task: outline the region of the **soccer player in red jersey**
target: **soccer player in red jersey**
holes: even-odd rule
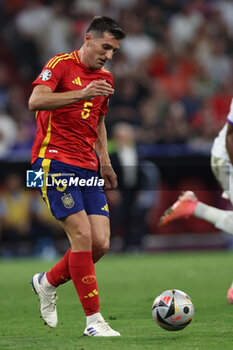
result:
[[[117,188],[117,178],[111,166],[107,149],[107,139],[105,125],[105,116],[107,109],[109,97],[114,93],[112,74],[103,67],[107,60],[112,59],[113,54],[119,49],[121,40],[126,36],[115,20],[108,17],[94,17],[87,30],[82,47],[69,54],[59,54],[48,61],[41,73],[33,83],[33,91],[29,100],[29,109],[36,111],[37,131],[32,151],[32,167],[39,175],[43,174],[45,181],[41,193],[53,215],[57,218],[67,234],[71,247],[62,259],[48,272],[34,275],[31,282],[34,290],[40,301],[40,311],[45,323],[52,327],[57,326],[56,297],[56,287],[72,279],[86,316],[86,327],[83,335],[92,336],[120,336],[119,332],[114,331],[104,320],[99,311],[99,296],[94,265],[108,250],[110,233],[108,206],[102,185],[84,186],[76,183],[70,186],[65,182],[57,183],[49,188],[45,178],[61,179],[62,173],[74,175],[78,178],[87,181],[97,177],[98,162],[95,151],[98,155],[101,175],[105,182],[105,189]]]

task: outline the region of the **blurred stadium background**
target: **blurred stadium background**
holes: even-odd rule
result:
[[[26,170],[30,168],[30,155],[36,126],[33,113],[27,109],[27,101],[31,91],[30,85],[48,59],[59,52],[70,52],[79,47],[90,19],[95,15],[108,15],[117,19],[127,34],[120,51],[108,66],[115,78],[115,95],[111,98],[107,119],[107,127],[109,138],[109,150],[119,176],[120,185],[119,190],[108,194],[112,220],[112,251],[155,251],[189,249],[231,249],[233,243],[229,236],[217,231],[215,227],[198,219],[178,221],[163,228],[158,228],[158,219],[163,212],[177,197],[181,190],[195,190],[201,201],[222,208],[231,209],[230,204],[221,198],[221,192],[210,170],[209,161],[212,142],[225,121],[233,93],[232,57],[233,53],[233,2],[229,0],[74,0],[67,1],[30,0],[2,0],[0,4],[0,208],[0,257],[35,255],[53,259],[56,255],[64,252],[68,244],[65,235],[43,204],[37,190],[31,191],[26,188]],[[122,156],[123,145],[131,145],[130,157]]]

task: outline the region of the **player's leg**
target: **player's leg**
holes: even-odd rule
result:
[[[47,279],[45,273],[36,273],[32,278],[31,283],[34,291],[38,297],[40,302],[40,313],[42,318],[44,319],[45,323],[51,327],[56,327],[58,319],[57,317],[56,302],[57,298],[56,291],[56,287],[50,284]],[[45,179],[50,170],[52,163],[53,162],[49,159],[38,158],[32,166],[34,171],[41,171],[42,167],[44,174],[44,187],[40,188],[40,192],[43,198],[50,209],[50,201],[48,195],[47,187]]]
[[[56,288],[61,285],[71,280],[71,278],[69,270],[69,258],[71,250],[71,247],[66,253],[62,259],[48,271],[42,280],[44,280],[44,287],[49,289],[51,285],[52,286]]]
[[[58,286],[65,283],[71,279],[69,267],[69,259],[71,251],[71,247],[66,253],[64,257],[46,273],[38,274],[34,275],[32,281],[33,286],[35,291],[38,295],[41,300],[41,314],[46,323],[51,327],[55,327],[57,323],[56,301],[57,297],[55,290]],[[104,216],[94,215],[90,215],[89,220],[91,225],[92,237],[92,258],[94,263],[98,261],[106,252],[109,246],[110,229],[108,217]]]
[[[92,241],[93,261],[96,262],[109,250],[110,233],[109,210],[107,200],[103,188],[97,185],[93,186],[86,187],[83,193],[83,200],[84,206],[90,222],[92,234]],[[89,179],[93,177],[97,178],[97,173],[92,171],[88,171],[87,175]]]
[[[208,221],[216,226],[215,227],[223,231],[233,234],[233,211],[227,211],[216,208],[205,204],[199,201],[193,192],[187,191],[166,211],[160,220],[160,225],[164,226],[168,223],[178,218],[184,218],[192,215]],[[222,196],[225,198],[230,200],[233,205],[233,167],[231,163],[223,159],[216,157],[212,155],[211,160],[211,165],[212,171],[215,176],[217,180],[220,184],[224,191]],[[227,292],[227,299],[230,304],[233,304],[233,282],[231,286]]]
[[[110,234],[110,225],[108,216],[98,215],[89,215],[88,217],[90,222],[92,235],[92,257],[94,264],[107,252],[109,248]],[[45,274],[41,277],[41,284],[46,293],[53,293],[54,289],[63,284],[67,282],[71,279],[69,268],[69,259],[71,248],[66,252],[64,257]]]
[[[71,250],[69,256],[69,263],[68,261],[70,275],[78,294],[86,315],[98,312],[99,304],[98,290],[96,281],[94,265],[92,259],[92,246],[91,227],[87,216],[84,210],[73,214],[60,221],[69,239],[71,246]],[[88,297],[89,293],[93,295],[92,297]],[[89,279],[86,284],[87,276],[89,276]]]
[[[68,251],[65,256],[58,265],[51,269],[51,275],[50,273],[33,276],[33,279],[42,293],[38,294],[34,287],[34,289],[39,296],[40,302],[40,309],[42,310],[46,300],[46,308],[45,312],[41,313],[46,323],[52,327],[55,327],[57,320],[57,314],[52,323],[47,320],[54,316],[51,309],[55,305],[51,303],[50,298],[43,289],[40,282],[46,283],[48,288],[55,296],[55,288],[60,283],[71,276],[78,293],[88,319],[95,323],[95,330],[88,328],[85,329],[85,335],[106,336],[115,336],[120,334],[112,330],[105,322],[102,317],[98,312],[98,291],[97,287],[94,267],[92,259],[92,240],[91,225],[84,210],[84,205],[82,195],[82,191],[77,187],[73,188],[69,188],[68,194],[64,193],[65,189],[55,188],[43,188],[43,195],[52,213],[57,219],[61,219],[60,221],[71,243],[71,250]],[[101,213],[104,209],[108,215],[106,202],[95,200],[88,195],[90,202],[94,201]],[[43,169],[46,173],[51,173],[52,171],[56,174],[60,172],[56,167],[56,161],[51,161],[51,168]],[[86,273],[84,277],[80,278],[80,270]],[[84,174],[76,174],[81,178]],[[71,173],[77,170],[72,168]],[[80,172],[85,172],[81,168]],[[101,249],[104,247],[101,244]],[[98,252],[98,259],[100,256]],[[91,291],[88,290],[92,287]]]
[[[71,247],[62,259],[46,273],[36,274],[32,277],[31,283],[35,292],[38,296],[40,300],[40,310],[41,316],[44,320],[46,324],[53,328],[56,327],[58,320],[56,306],[56,302],[57,298],[56,289],[59,285],[63,284],[70,280],[71,278],[69,270],[69,258],[71,251]]]
[[[51,289],[52,291],[54,286],[56,288],[59,286],[71,280],[71,278],[69,268],[69,258],[71,251],[71,247],[66,253],[64,257],[45,274],[44,275],[41,280],[41,283],[45,290],[49,292]],[[99,258],[105,253],[102,253],[102,247],[103,249],[105,248],[101,246],[100,251],[96,252],[92,248],[93,256],[93,261],[94,263],[99,260]]]
[[[47,177],[50,183],[50,177],[53,172],[56,176],[63,171],[65,174],[73,171],[66,168],[66,164],[54,160],[38,158],[36,162],[33,165],[33,169],[37,171],[42,168],[44,172],[44,185],[41,189],[41,194],[53,216],[60,221],[61,217],[67,217],[72,214],[80,211],[84,209],[81,195],[77,188],[69,187],[68,189],[65,187],[61,188],[58,186],[47,186]],[[46,324],[47,324],[51,327],[55,327],[57,323],[56,298],[57,300],[56,291],[56,287],[61,284],[62,284],[71,279],[69,269],[69,260],[71,249],[69,249],[61,261],[60,261],[48,272],[34,275],[31,282],[35,293],[38,295],[40,303],[40,313]],[[61,169],[64,167],[65,171]],[[68,192],[67,195],[64,191]]]
[[[213,224],[217,228],[226,232],[233,234],[233,212],[220,209],[210,206],[204,203],[199,201],[195,194],[191,191],[187,191],[182,193],[176,202],[169,208],[168,208],[160,219],[159,226],[165,226],[170,222],[180,218],[187,218],[193,216],[200,218]]]
[[[233,205],[233,167],[231,163],[221,159],[214,157],[212,157],[211,162],[212,170],[216,178],[217,179],[224,190],[223,194],[222,195],[223,197],[230,200]],[[222,220],[219,219],[218,225],[220,229],[229,233],[231,233],[229,228],[233,226],[233,212],[231,211],[226,211],[224,214],[228,216],[226,217],[223,216]],[[230,304],[233,304],[233,282],[227,292],[227,299]],[[225,218],[226,222],[225,224],[224,220]]]
[[[107,216],[99,215],[88,215],[89,220],[91,225],[92,237],[92,255],[94,263],[96,262],[107,252],[109,248],[110,236],[110,224],[109,219]]]
[[[190,191],[185,191],[178,199],[163,215],[160,220],[160,226],[164,226],[170,222],[175,220],[179,218],[187,218],[190,216],[194,216],[200,218],[209,222],[213,224],[217,228],[226,232],[233,234],[233,211],[229,211],[223,210],[207,205],[204,203],[200,202],[194,193]],[[223,159],[212,156],[211,160],[211,164],[212,170],[215,176],[222,187],[224,191],[225,198],[230,199],[233,204],[233,193],[230,189],[230,183],[233,183],[233,176],[232,178],[233,169],[232,165],[224,160]]]
[[[110,226],[108,217],[104,216],[96,215],[89,215],[88,217],[91,225],[92,239],[92,257],[94,264],[107,252],[109,248],[110,232]],[[59,286],[67,282],[71,279],[69,268],[69,259],[71,248],[66,252],[64,257],[45,274],[41,279],[41,283],[45,291],[48,292],[55,290],[53,287],[57,288]]]
[[[82,305],[87,319],[86,323],[86,327],[84,331],[84,335],[89,336],[119,336],[119,333],[111,329],[109,325],[104,320],[99,311],[99,295],[95,271],[94,264],[92,258],[92,233],[90,221],[84,210],[66,217],[62,222],[62,225],[69,239],[71,246],[71,251],[69,257],[69,269],[71,277]],[[100,221],[92,219],[92,224]]]
[[[110,231],[109,217],[109,213],[108,206],[105,194],[101,186],[87,186],[83,192],[83,201],[86,212],[91,226],[92,238],[92,247],[93,251],[92,253],[93,261],[96,262],[105,254],[109,247]],[[94,314],[92,315],[87,315],[87,323],[86,327],[84,331],[84,335],[93,336],[91,335],[102,336],[119,336],[119,333],[111,329],[101,316],[97,318],[98,314]],[[93,175],[96,179],[98,173],[91,171],[87,171],[86,175],[89,180]]]

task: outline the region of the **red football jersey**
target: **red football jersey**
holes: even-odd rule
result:
[[[52,111],[37,111],[36,115],[37,131],[32,150],[32,164],[39,157],[53,159],[84,168],[93,170],[97,170],[98,166],[97,158],[94,151],[94,143],[97,137],[97,124],[99,116],[106,114],[109,96],[104,97],[98,96],[90,100],[83,100],[79,102],[61,107]],[[96,80],[104,79],[113,86],[113,78],[110,72],[104,68],[94,71],[89,70],[86,66],[81,63],[78,56],[78,50],[68,54],[59,54],[48,61],[41,73],[33,83],[32,88],[39,84],[48,86],[55,92],[64,92],[72,90],[79,90],[85,88],[91,81]]]

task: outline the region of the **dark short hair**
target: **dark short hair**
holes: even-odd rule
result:
[[[107,32],[112,34],[117,40],[121,40],[125,38],[125,34],[123,30],[119,27],[118,23],[113,19],[109,17],[105,16],[95,16],[91,22],[87,30],[87,33],[92,32],[90,31],[96,32],[100,35],[102,36],[104,32]]]

